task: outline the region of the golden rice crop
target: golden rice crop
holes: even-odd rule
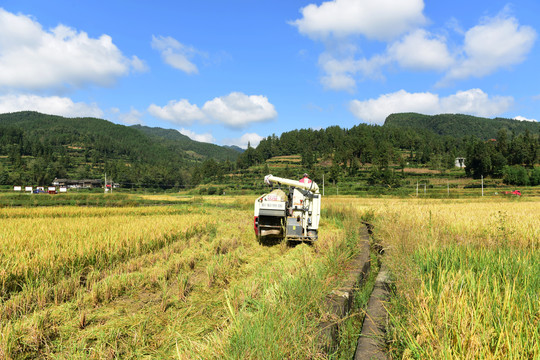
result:
[[[109,265],[121,258],[141,254],[157,246],[166,238],[198,226],[198,214],[191,214],[180,216],[171,215],[153,216],[141,216],[153,209],[141,209],[141,212],[119,213],[114,215],[100,209],[90,209],[87,216],[81,214],[80,209],[74,208],[61,209],[64,213],[62,217],[55,216],[59,209],[26,209],[25,217],[5,217],[0,219],[0,226],[3,230],[0,234],[0,248],[3,264],[0,279],[2,286],[0,294],[5,298],[8,294],[19,289],[26,283],[38,283],[44,281],[55,281],[58,275],[64,276],[74,273],[90,266],[96,268]],[[157,213],[164,212],[160,207]],[[35,211],[36,217],[32,216]]]
[[[218,358],[236,353],[249,357],[249,352],[256,348],[261,352],[275,340],[251,338],[258,327],[242,325],[269,315],[262,310],[273,306],[272,315],[290,323],[289,333],[276,334],[286,355],[315,357],[319,350],[315,344],[298,345],[316,333],[321,301],[328,289],[339,281],[337,266],[344,267],[348,257],[336,251],[330,275],[326,250],[337,248],[351,252],[339,244],[346,240],[344,227],[330,219],[323,220],[324,231],[318,244],[312,247],[304,244],[293,248],[282,245],[269,247],[258,244],[253,233],[252,197],[196,197],[175,206],[104,208],[80,207],[19,208],[0,208],[0,257],[1,310],[0,315],[0,358],[40,357],[45,358],[137,358],[141,357]],[[302,302],[304,298],[310,298],[309,306]],[[295,297],[298,287],[304,293]],[[296,331],[299,337],[285,335]]]
[[[389,350],[393,356],[407,358],[538,358],[540,354],[540,251],[540,201],[533,199],[498,199],[489,198],[467,200],[367,199],[357,207],[371,209],[376,215],[376,235],[386,250],[388,262],[394,275],[396,292],[389,304],[391,327],[389,331]]]
[[[324,358],[328,356],[315,341],[318,322],[325,317],[324,296],[335,287],[355,250],[355,234],[362,213],[374,218],[376,239],[386,251],[386,258],[394,277],[395,295],[388,305],[391,316],[389,351],[393,356],[409,358],[539,358],[539,248],[540,228],[538,215],[539,201],[523,199],[479,199],[455,200],[324,198],[320,240],[314,246],[259,246],[253,235],[253,197],[184,197],[178,205],[142,207],[84,207],[0,208],[0,358],[165,358]],[[161,200],[174,201],[178,196],[168,195]]]

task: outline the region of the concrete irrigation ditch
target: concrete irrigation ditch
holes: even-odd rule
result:
[[[333,291],[327,298],[327,307],[330,319],[320,324],[320,340],[329,351],[336,348],[339,334],[339,325],[343,319],[347,317],[351,309],[355,293],[364,286],[371,268],[370,253],[370,235],[373,229],[371,224],[364,222],[365,227],[360,228],[360,251],[358,256],[352,260],[349,271],[342,287]],[[387,313],[383,303],[387,300],[389,292],[388,283],[388,271],[382,263],[373,290],[368,303],[362,329],[355,352],[354,360],[373,359],[387,359],[384,349],[384,336],[387,323]]]

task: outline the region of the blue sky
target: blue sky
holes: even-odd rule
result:
[[[462,113],[490,117],[504,117],[535,121],[540,118],[540,53],[538,42],[540,3],[535,0],[501,1],[345,0],[323,1],[205,1],[43,1],[8,0],[0,2],[0,112],[32,110],[72,117],[94,116],[125,125],[138,124],[176,129],[196,140],[246,147],[248,140],[255,146],[262,137],[300,128],[323,128],[333,125],[349,128],[359,123],[382,124],[387,115],[394,112],[413,111],[427,114]]]

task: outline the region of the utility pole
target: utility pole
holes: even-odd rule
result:
[[[325,185],[324,174],[323,172],[323,196],[325,195],[325,191],[324,188],[325,190]]]
[[[419,184],[417,180],[416,193],[417,198],[418,197],[419,185]]]
[[[484,188],[483,175],[481,175],[482,189],[482,198],[484,195]]]
[[[105,172],[105,180],[104,193],[106,193],[107,189],[107,177]]]

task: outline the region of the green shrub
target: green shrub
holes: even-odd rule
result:
[[[512,185],[524,186],[529,185],[530,179],[529,181],[529,176],[527,170],[522,166],[517,165],[515,166],[505,166],[503,170],[503,181],[505,184]]]
[[[531,186],[535,186],[540,185],[540,167],[535,167],[537,168],[532,169],[529,177],[530,183]]]

